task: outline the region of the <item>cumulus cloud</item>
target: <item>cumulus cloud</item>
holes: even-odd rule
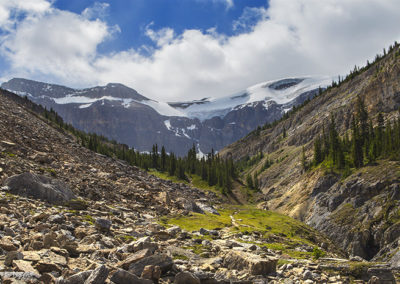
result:
[[[49,10],[51,6],[51,2],[46,0],[26,0],[22,1],[18,0],[0,0],[0,29],[4,31],[10,31],[17,21],[18,17],[22,15],[26,17],[37,16]]]
[[[88,19],[104,18],[107,15],[108,9],[110,5],[108,3],[104,3],[96,2],[92,6],[85,9],[84,10],[82,13],[82,15]]]
[[[179,34],[169,27],[154,31],[151,24],[143,31],[155,43],[152,47],[144,46],[150,53],[143,54],[140,49],[132,49],[106,54],[98,54],[97,47],[117,31],[103,20],[90,18],[49,7],[40,13],[23,21],[1,41],[2,55],[12,64],[7,76],[21,76],[80,87],[111,82],[121,82],[136,89],[146,96],[164,101],[193,99],[212,96],[217,97],[235,93],[253,84],[268,80],[291,76],[344,74],[356,64],[361,65],[395,40],[399,40],[400,8],[396,0],[297,0],[271,0],[268,8],[247,9],[232,26],[239,32],[231,37],[217,33],[214,28],[207,31],[187,30]]]

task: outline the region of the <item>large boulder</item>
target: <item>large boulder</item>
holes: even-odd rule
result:
[[[173,265],[173,261],[171,257],[170,257],[165,254],[157,254],[159,255],[154,255],[146,257],[130,265],[129,269],[129,273],[130,272],[138,276],[140,276],[147,265],[152,265],[161,267],[160,268],[162,273],[165,273],[171,269]]]
[[[253,275],[267,275],[276,272],[276,268],[278,259],[271,257],[267,258],[263,258],[257,255],[239,251],[231,251],[226,255],[224,259],[223,266],[229,269],[235,269],[240,271],[244,270],[248,272]]]
[[[108,268],[104,265],[100,265],[94,270],[86,280],[84,283],[85,284],[104,284],[108,276],[109,272]]]
[[[140,278],[133,274],[127,271],[119,269],[113,274],[110,280],[111,280],[111,282],[118,284],[151,284],[154,282],[153,281],[145,279]]]
[[[174,284],[200,284],[200,281],[198,277],[193,274],[189,272],[179,272],[175,277]]]
[[[63,204],[68,201],[76,198],[72,191],[68,187],[66,184],[58,180],[54,179],[44,176],[31,173],[22,173],[24,174],[15,175],[8,178],[4,183],[3,189],[7,190],[11,193],[17,195],[38,199],[51,203],[56,204]]]

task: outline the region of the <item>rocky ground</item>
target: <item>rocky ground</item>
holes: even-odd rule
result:
[[[338,258],[334,248],[325,247],[316,236],[312,245],[296,243],[296,250],[306,252],[299,258],[292,257],[271,244],[288,236],[270,234],[267,239],[262,232],[253,229],[246,232],[231,229],[249,226],[232,216],[230,225],[220,228],[207,229],[207,224],[194,230],[186,230],[180,226],[172,226],[168,220],[174,216],[186,216],[190,222],[191,215],[203,214],[213,220],[224,208],[215,194],[157,178],[119,161],[93,153],[77,144],[73,137],[49,125],[41,119],[4,96],[0,95],[0,180],[2,185],[0,193],[0,279],[4,283],[196,283],[346,283],[353,281],[376,283],[395,283],[393,272],[384,264],[365,262],[358,258],[350,260]],[[314,260],[311,251],[318,246],[327,251],[327,256]]]

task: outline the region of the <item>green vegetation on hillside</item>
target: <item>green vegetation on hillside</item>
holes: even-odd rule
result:
[[[256,244],[275,250],[281,250],[292,257],[301,258],[313,256],[313,250],[306,252],[298,251],[294,248],[304,245],[313,247],[320,237],[318,237],[318,233],[313,229],[301,222],[284,215],[277,213],[263,210],[250,206],[238,206],[224,205],[224,209],[218,210],[220,215],[192,213],[190,216],[180,216],[169,218],[164,218],[161,222],[165,225],[176,225],[190,232],[194,231],[198,231],[202,228],[209,230],[222,230],[227,233],[233,234],[240,233],[244,235],[255,233],[259,235],[259,239],[261,242]],[[326,253],[318,249],[314,257],[320,256]]]
[[[344,171],[344,173],[349,173],[349,169],[353,167],[360,168],[368,164],[373,164],[377,159],[384,158],[388,158],[392,160],[400,160],[400,116],[394,121],[384,121],[383,115],[379,113],[376,120],[376,125],[374,128],[372,119],[370,119],[363,100],[358,95],[357,99],[356,110],[353,116],[351,128],[351,137],[350,138],[347,131],[344,137],[340,137],[336,129],[334,118],[332,114],[327,132],[323,127],[323,134],[315,139],[313,164],[317,166],[323,162],[329,167]]]
[[[49,112],[45,107],[40,113],[50,122],[54,123],[61,128],[71,133],[77,138],[81,145],[91,150],[104,155],[127,161],[131,165],[140,167],[147,171],[153,169],[152,173],[156,173],[159,177],[172,180],[175,182],[188,182],[190,176],[195,176],[194,181],[199,185],[205,188],[204,181],[211,188],[219,188],[223,194],[231,193],[233,180],[236,176],[236,171],[232,159],[222,159],[213,151],[206,156],[199,159],[196,156],[196,149],[194,145],[188,152],[187,156],[183,157],[178,157],[173,153],[167,154],[165,149],[162,145],[160,152],[157,144],[153,145],[151,153],[142,153],[127,145],[118,143],[114,140],[110,140],[103,136],[93,133],[88,133],[76,129],[71,125],[63,122],[63,120],[52,108]]]

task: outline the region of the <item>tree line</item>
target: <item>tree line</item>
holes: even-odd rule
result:
[[[314,142],[313,166],[317,166],[325,161],[331,167],[348,172],[351,167],[359,168],[369,164],[372,164],[378,159],[388,158],[394,160],[400,160],[400,109],[398,118],[393,121],[388,120],[385,122],[382,112],[378,114],[374,123],[367,110],[364,102],[358,95],[357,100],[355,113],[352,118],[351,124],[351,128],[347,130],[343,137],[338,135],[334,118],[332,114],[327,129],[323,126],[322,134],[317,137]]]
[[[223,194],[231,193],[233,181],[236,177],[236,171],[232,158],[223,159],[217,154],[213,150],[204,157],[197,159],[195,144],[190,148],[186,156],[182,157],[178,157],[173,153],[167,153],[163,145],[160,150],[157,144],[153,145],[151,152],[140,152],[129,146],[107,138],[105,136],[78,130],[71,125],[64,122],[62,118],[52,109],[48,110],[44,108],[43,116],[48,120],[71,133],[76,137],[81,145],[95,152],[111,157],[123,160],[134,166],[137,166],[147,171],[151,168],[182,180],[188,181],[191,175],[197,175],[210,186],[215,186],[219,188]]]

